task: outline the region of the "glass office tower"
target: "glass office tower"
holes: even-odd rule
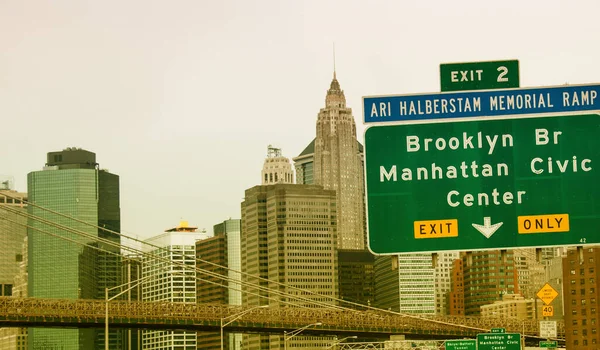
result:
[[[96,225],[118,232],[120,228],[119,187],[119,177],[99,168],[95,153],[77,148],[68,148],[62,151],[48,153],[47,163],[43,170],[28,173],[28,190],[30,202],[34,204],[29,206],[28,253],[29,257],[28,296],[37,298],[92,299],[104,299],[104,288],[120,285],[120,270],[119,248],[97,241],[98,236],[120,243],[119,235],[109,234],[88,224]],[[34,349],[90,349],[103,347],[103,332],[90,329],[66,329],[30,328],[29,333],[29,348]],[[120,348],[120,338],[116,332],[110,336],[111,348]]]

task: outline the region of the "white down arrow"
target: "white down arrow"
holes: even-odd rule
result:
[[[487,238],[489,238],[503,225],[503,221],[492,225],[491,222],[491,217],[484,217],[484,224],[482,225],[476,224],[474,223],[471,225]]]

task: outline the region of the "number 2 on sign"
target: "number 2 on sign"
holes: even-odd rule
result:
[[[580,243],[586,243],[586,238],[581,238],[580,241]]]
[[[497,68],[497,71],[501,73],[498,75],[497,82],[508,82],[508,78],[504,76],[508,75],[508,71],[507,67],[503,66],[501,66]]]

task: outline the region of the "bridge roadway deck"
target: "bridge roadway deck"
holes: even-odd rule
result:
[[[311,309],[288,307],[254,308],[227,326],[227,331],[279,333],[288,332],[312,323],[321,322],[322,326],[312,327],[304,333],[327,335],[357,335],[384,339],[393,334],[404,334],[408,338],[446,339],[451,338],[474,337],[479,333],[488,332],[491,328],[502,327],[508,332],[524,333],[533,337],[538,333],[538,322],[472,317],[426,317],[418,318],[393,314],[386,312],[364,311],[353,311],[322,308]],[[109,326],[115,328],[182,329],[198,331],[219,331],[221,318],[231,320],[249,307],[214,304],[190,304],[159,302],[142,302],[110,301],[109,306]],[[104,326],[106,304],[104,300],[78,300],[0,297],[0,327],[68,327],[87,328]],[[559,323],[559,337],[564,339],[564,325]]]

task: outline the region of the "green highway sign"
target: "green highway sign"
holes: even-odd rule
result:
[[[506,333],[506,329],[504,328],[492,328],[491,331],[491,333]]]
[[[447,250],[477,250],[553,246],[585,245],[600,243],[600,182],[600,114],[563,114],[531,115],[515,117],[478,118],[431,121],[407,124],[388,124],[371,126],[365,132],[365,164],[369,247],[375,254],[392,254],[410,252],[435,252]]]
[[[451,91],[491,89],[519,88],[519,64],[518,60],[506,60],[504,61],[474,62],[440,64],[440,70],[441,92]]]
[[[476,350],[476,340],[470,339],[463,339],[461,340],[447,340],[444,342],[445,350]]]
[[[520,334],[516,333],[486,333],[482,334],[477,334],[477,350],[521,350],[521,338]]]
[[[539,343],[539,347],[542,348],[556,348],[558,345],[557,341],[540,341]]]

